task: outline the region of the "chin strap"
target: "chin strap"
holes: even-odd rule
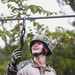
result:
[[[40,55],[41,54],[48,56],[47,55],[47,51],[46,53],[45,49],[44,47],[40,53],[32,53],[34,57],[35,56],[36,57]]]

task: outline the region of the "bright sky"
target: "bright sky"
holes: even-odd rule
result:
[[[67,21],[73,20],[73,18],[64,18],[60,19],[49,19],[35,20],[41,24],[45,24],[45,26],[48,26],[50,30],[51,31],[55,31],[55,28],[58,26],[60,26],[66,29],[68,29],[73,30],[74,28],[70,25],[69,25]],[[53,12],[57,12],[59,16],[60,15],[62,14],[59,14],[60,9],[61,10],[57,2],[55,1],[57,0],[28,0],[27,3],[28,4],[32,4],[41,6],[46,10]],[[0,1],[0,14],[3,13],[6,15],[10,13],[8,12],[11,10],[8,10],[6,5],[3,5]],[[74,14],[70,7],[68,6],[63,6],[64,10],[65,11],[67,15],[71,15]],[[26,27],[29,26],[31,27],[32,25],[33,24],[28,21],[26,21]],[[38,14],[34,15],[32,15],[32,17],[36,17],[41,16]],[[44,16],[44,15],[40,15],[42,16]],[[2,43],[1,42],[1,44],[2,44]],[[3,42],[3,44],[4,44],[4,43]],[[0,46],[1,46],[1,45],[0,44]]]
[[[60,26],[66,29],[71,29],[69,30],[75,29],[70,25],[69,25],[67,21],[74,19],[72,18],[64,18],[60,19],[50,19],[40,20],[36,20],[42,24],[46,24],[45,25],[50,27],[48,28],[52,31],[55,31],[55,28],[58,26]],[[59,10],[60,12],[62,9],[61,10],[57,2],[55,1],[57,0],[28,0],[27,3],[29,4],[33,4],[41,6],[46,10],[54,12],[57,12],[59,16],[60,15],[62,14],[59,14]],[[70,7],[69,6],[65,6],[63,7],[64,9],[64,13],[65,11],[67,15],[71,15],[74,14]],[[36,15],[32,15],[32,17],[35,16],[40,16],[38,14]],[[44,16],[44,15],[43,14],[43,16]]]

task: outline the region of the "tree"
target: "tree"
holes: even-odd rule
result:
[[[75,0],[57,0],[57,2],[61,5],[59,6],[64,5],[68,5],[73,9],[71,10],[75,11]]]
[[[70,6],[74,13],[75,13],[75,0],[56,0],[61,8],[64,9],[63,6]],[[75,19],[71,24],[71,25],[75,27]],[[65,12],[64,11],[64,13],[65,13]]]

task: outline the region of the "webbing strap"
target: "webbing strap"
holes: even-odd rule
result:
[[[24,45],[24,40],[25,30],[26,32],[25,27],[25,17],[23,20],[23,26],[21,31],[20,42],[21,46],[20,49],[21,51]]]
[[[23,20],[23,26],[21,31],[20,42],[21,45],[20,50],[22,51],[24,44],[24,40],[25,30],[26,32],[25,27],[25,17]],[[18,64],[19,64],[20,60],[19,58],[16,62]]]

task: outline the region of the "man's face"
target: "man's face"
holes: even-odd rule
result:
[[[43,47],[43,43],[39,41],[35,41],[32,47],[31,46],[32,53],[40,53],[42,51]]]

